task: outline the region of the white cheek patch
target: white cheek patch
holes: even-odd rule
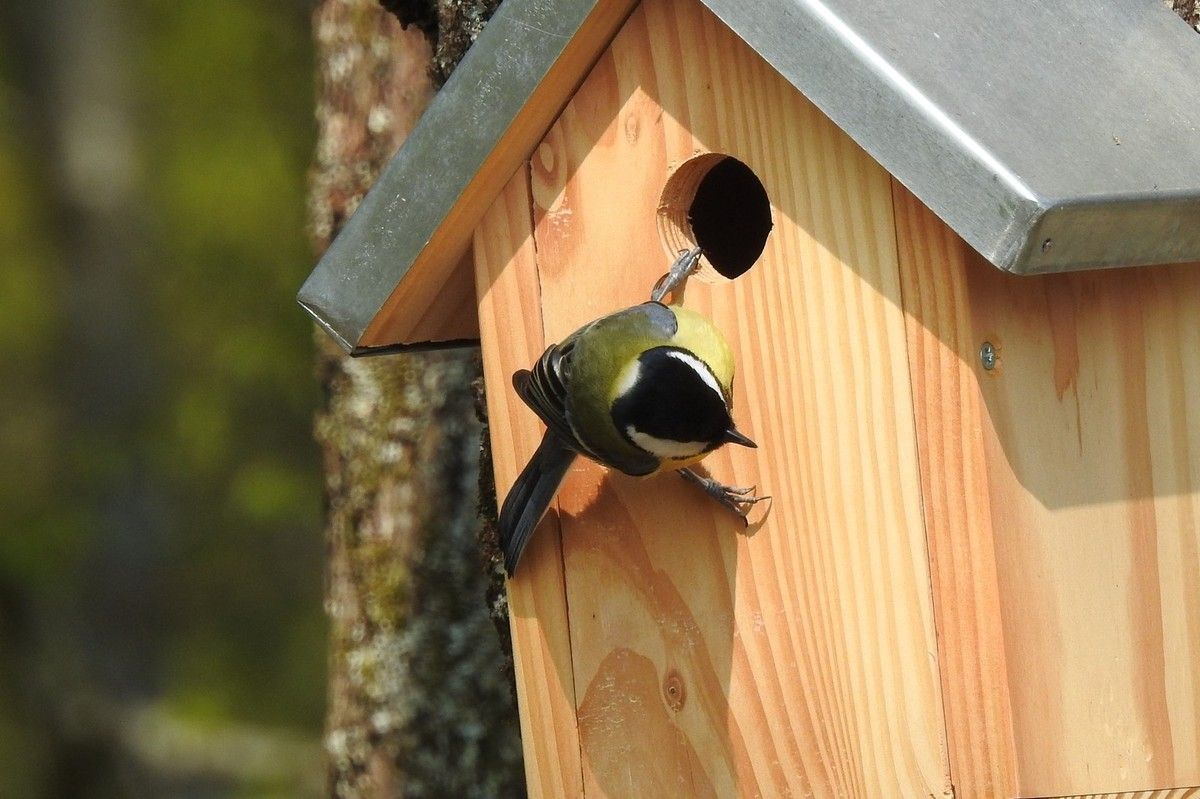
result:
[[[641,449],[659,458],[688,458],[701,454],[709,445],[704,442],[683,442],[661,439],[637,430],[633,425],[629,425],[624,429],[630,440]]]
[[[724,394],[712,372],[703,362],[688,353],[678,350],[670,350],[665,353],[670,357],[678,360],[689,366],[714,392],[724,404]]]

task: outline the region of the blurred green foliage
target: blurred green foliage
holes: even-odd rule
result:
[[[57,795],[64,737],[61,704],[76,690],[117,708],[155,706],[198,728],[249,727],[317,741],[325,702],[326,628],[321,608],[323,556],[319,455],[309,433],[318,395],[312,372],[311,326],[294,303],[294,293],[314,261],[304,232],[306,176],[314,141],[310,4],[283,0],[127,1],[120,3],[128,48],[119,55],[131,107],[136,158],[130,171],[134,236],[119,277],[112,341],[93,352],[77,345],[79,307],[103,321],[105,310],[79,288],[79,256],[70,240],[78,214],[66,212],[39,94],[39,63],[9,39],[0,39],[0,466],[0,765],[0,796]],[[112,395],[125,412],[89,406],[89,398]],[[111,757],[137,760],[116,740]]]

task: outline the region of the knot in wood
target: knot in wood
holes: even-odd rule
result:
[[[675,711],[680,711],[684,706],[686,699],[686,688],[682,677],[677,670],[671,669],[665,676],[663,684],[663,695],[668,706]]]

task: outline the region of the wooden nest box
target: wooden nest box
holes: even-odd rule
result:
[[[701,242],[709,272],[689,281],[685,301],[725,330],[739,361],[734,416],[760,449],[723,448],[706,462],[716,477],[774,495],[773,509],[755,534],[673,475],[637,481],[579,460],[508,587],[530,794],[543,797],[1065,796],[1162,790],[1161,797],[1193,796],[1200,774],[1200,272],[1200,204],[1200,39],[1159,3],[1106,0],[1023,5],[831,0],[507,0],[301,291],[301,303],[352,352],[470,340],[482,344],[498,491],[504,493],[541,436],[541,424],[510,390],[509,377],[583,322],[642,300],[679,249]]]

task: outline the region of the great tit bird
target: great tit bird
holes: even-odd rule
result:
[[[659,301],[697,266],[699,249],[683,254],[652,295],[652,301],[600,317],[546,350],[531,370],[519,370],[512,379],[517,393],[548,427],[541,443],[504,500],[498,523],[506,570],[511,577],[530,536],[547,509],[576,456],[581,454],[603,465],[636,477],[676,469],[744,519],[752,503],[769,498],[751,496],[752,489],[727,487],[688,468],[726,442],[754,448],[756,444],[736,429],[731,417],[734,362],[728,342],[710,321],[693,311]]]

